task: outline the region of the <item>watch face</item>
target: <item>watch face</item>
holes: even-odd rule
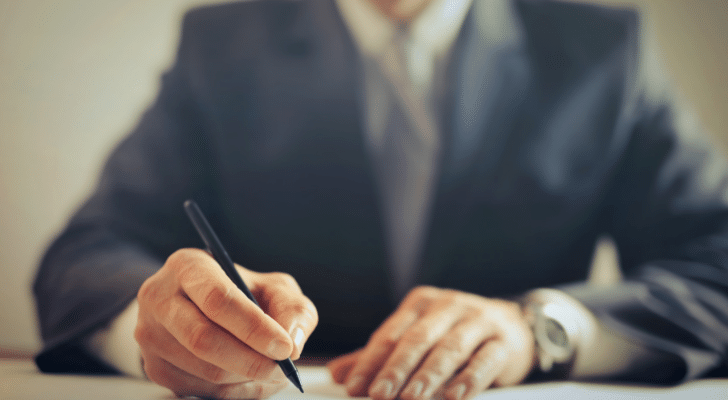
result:
[[[568,347],[568,337],[566,332],[562,325],[555,320],[550,318],[545,320],[545,332],[548,339],[552,344],[558,347],[563,348]]]
[[[555,318],[547,315],[541,314],[534,327],[534,332],[536,340],[542,351],[542,355],[548,358],[553,362],[560,363],[567,361],[573,354],[573,350],[571,340],[569,333],[562,324]]]

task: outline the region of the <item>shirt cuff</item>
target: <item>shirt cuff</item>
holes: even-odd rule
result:
[[[139,346],[134,337],[134,331],[136,326],[139,306],[135,298],[121,314],[120,314],[105,327],[95,332],[87,339],[86,344],[87,348],[97,357],[122,373],[129,376],[140,378],[145,378],[141,363],[141,354]]]
[[[527,297],[537,296],[541,302],[558,303],[560,310],[559,322],[563,325],[575,328],[575,356],[567,378],[577,380],[600,379],[618,376],[640,362],[653,356],[653,352],[640,343],[630,340],[599,321],[594,314],[575,298],[562,291],[554,289],[538,289],[529,293]]]

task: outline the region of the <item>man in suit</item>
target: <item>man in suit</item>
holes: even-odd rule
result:
[[[132,134],[112,153],[97,189],[46,253],[35,286],[45,348],[36,360],[42,371],[138,372],[140,355],[148,377],[180,394],[230,398],[267,396],[286,384],[272,360],[310,354],[346,354],[329,364],[334,378],[353,395],[369,395],[376,399],[425,399],[440,391],[449,399],[468,399],[487,387],[543,378],[618,379],[671,383],[726,371],[728,340],[728,171],[723,156],[680,114],[651,70],[650,53],[640,38],[638,18],[632,11],[547,1],[321,0],[317,1],[250,1],[200,9],[186,15],[176,63],[164,76],[160,94]],[[206,252],[180,207],[187,197],[199,201],[263,308],[262,312],[245,300]],[[606,233],[616,240],[626,281],[600,290],[583,284],[596,238]]]

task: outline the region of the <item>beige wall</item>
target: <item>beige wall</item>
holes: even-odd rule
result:
[[[610,4],[636,4],[642,7],[647,13],[646,25],[657,40],[665,68],[677,91],[691,106],[707,131],[717,139],[724,149],[728,149],[728,60],[728,0],[600,0],[595,2]]]
[[[190,5],[205,2],[195,0],[0,0],[0,278],[0,346],[22,349],[36,349],[39,345],[29,288],[42,250],[94,184],[101,163],[114,143],[131,128],[158,88],[158,76],[173,57],[182,12]]]
[[[156,91],[159,74],[170,61],[177,38],[180,15],[189,5],[212,1],[188,0],[0,0],[0,306],[0,347],[33,350],[39,346],[30,291],[30,286],[40,254],[54,234],[61,228],[69,214],[89,192],[103,160],[111,147],[135,122]],[[728,76],[728,2],[720,0],[645,0],[638,3],[646,5],[654,19],[655,32],[664,52],[664,59],[679,89],[692,103],[705,124],[724,144],[728,144],[728,96],[724,79]]]

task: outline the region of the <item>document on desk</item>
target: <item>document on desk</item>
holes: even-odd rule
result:
[[[43,399],[66,400],[172,400],[176,398],[171,391],[146,380],[109,376],[63,375],[43,374],[38,371],[30,360],[0,360],[0,400],[32,400]],[[645,400],[725,400],[728,392],[728,379],[714,379],[697,381],[671,388],[655,388],[563,382],[523,385],[510,388],[492,389],[485,391],[475,398],[478,400],[549,400],[553,399],[564,400],[630,400],[634,399]],[[271,398],[275,400],[292,400],[301,399],[332,400],[349,399],[344,387],[333,383],[327,370],[323,367],[313,367],[306,366],[298,368],[305,391],[303,395],[291,385]],[[440,400],[440,396],[432,400]]]
[[[672,388],[614,385],[570,382],[556,382],[522,385],[506,388],[489,389],[476,396],[474,400],[541,400],[548,399],[571,400],[632,400],[636,399],[643,400],[726,400],[728,391],[728,379],[696,381]],[[352,399],[347,394],[344,386],[333,383],[327,370],[323,367],[301,367],[299,370],[305,393],[301,394],[291,385],[271,398],[271,400],[313,399],[324,400],[333,400]],[[443,400],[443,396],[437,396],[431,400]]]

